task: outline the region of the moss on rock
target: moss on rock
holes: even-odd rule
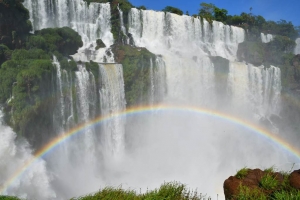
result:
[[[127,105],[130,106],[146,103],[148,102],[150,89],[150,73],[151,59],[155,60],[156,56],[145,48],[141,48],[135,47],[128,45],[113,45],[113,51],[115,56],[116,62],[123,64],[123,70],[125,86],[125,94]]]

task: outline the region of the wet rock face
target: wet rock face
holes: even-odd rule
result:
[[[275,191],[289,190],[293,190],[295,189],[300,190],[300,169],[294,171],[289,175],[285,175],[281,173],[277,172],[269,171],[267,170],[263,171],[260,169],[248,169],[246,174],[242,177],[238,175],[232,176],[225,180],[223,185],[225,197],[226,200],[232,200],[236,199],[240,192],[242,187],[249,191],[256,191],[256,195],[257,194],[263,195],[267,197],[271,197]],[[275,184],[272,187],[264,185],[263,181],[267,176],[271,178]]]

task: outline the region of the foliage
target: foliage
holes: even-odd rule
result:
[[[228,12],[227,10],[222,8],[222,9],[215,6],[214,4],[210,3],[206,3],[202,2],[200,5],[200,9],[198,15],[201,17],[206,19],[207,21],[212,22],[212,20],[220,21],[221,22],[225,23],[226,19],[227,21],[227,16]]]
[[[183,15],[183,11],[175,7],[169,6],[167,6],[161,11],[173,13],[179,15]]]
[[[21,200],[19,198],[11,196],[0,196],[0,200]]]
[[[203,18],[208,19],[206,20],[210,21],[214,19],[214,11],[215,5],[211,3],[207,4],[209,3],[205,3],[203,1],[200,5],[201,7],[199,11],[199,16],[201,16]]]
[[[215,7],[214,10],[214,17],[216,21],[224,22],[228,19],[227,18],[228,11],[224,9],[222,9]]]
[[[136,105],[147,102],[149,93],[150,85],[150,60],[155,60],[156,56],[144,48],[136,48],[129,45],[123,45],[121,46],[114,46],[113,51],[117,62],[123,64],[123,73],[125,85],[125,94],[127,105],[128,106]]]
[[[143,5],[136,8],[142,10],[147,10],[147,8]]]
[[[57,51],[66,56],[68,56],[76,53],[78,48],[82,46],[83,44],[81,37],[77,32],[72,29],[68,27],[65,27],[61,28],[49,28],[40,30],[35,32],[35,35],[31,36],[28,41],[25,48],[29,49],[36,48],[40,49],[44,49],[48,52],[53,52]]]
[[[148,191],[144,194],[138,194],[134,191],[132,190],[125,190],[121,188],[115,188],[107,187],[94,194],[92,194],[85,196],[77,198],[73,198],[72,200],[95,200],[99,199],[104,200],[156,200],[163,200],[161,199],[170,200],[199,200],[203,199],[204,196],[201,195],[196,192],[192,192],[186,188],[186,186],[182,184],[175,182],[171,182],[169,183],[165,183],[161,185],[159,189],[156,189],[152,191]]]
[[[239,179],[242,179],[247,176],[247,175],[249,171],[249,169],[245,167],[241,169],[240,169],[235,176],[236,177]]]
[[[274,190],[278,185],[279,184],[277,179],[271,173],[267,172],[262,178],[260,181],[260,185],[263,189],[270,190]]]
[[[272,167],[266,168],[264,171],[264,172],[269,173],[274,173],[275,172],[275,168],[273,165]]]
[[[0,44],[0,67],[1,65],[1,64],[7,60],[9,60],[11,56],[11,52],[12,52],[8,47],[2,44]]]
[[[273,199],[280,200],[299,200],[300,198],[300,191],[298,190],[293,190],[289,191],[285,190],[282,190],[274,192],[273,197],[274,195]]]
[[[237,194],[231,197],[232,199],[241,200],[254,200],[258,199],[265,200],[281,200],[285,199],[289,200],[296,200],[300,199],[300,193],[299,189],[293,188],[290,184],[289,180],[289,176],[291,172],[275,172],[274,167],[271,167],[264,170],[261,178],[257,177],[258,185],[253,184],[251,180],[247,179],[241,182],[238,188]],[[250,169],[242,168],[238,173]],[[245,176],[241,177],[245,179]]]
[[[96,42],[97,46],[95,48],[97,51],[100,47],[101,48],[107,47],[106,46],[102,40],[101,39],[97,39]]]
[[[267,200],[267,198],[263,192],[257,188],[252,189],[248,187],[240,185],[238,189],[239,189],[238,195],[234,196],[234,199],[239,200]]]
[[[245,41],[245,42],[239,44],[238,47],[237,56],[240,62],[241,61],[245,61],[253,64],[257,66],[262,65],[266,59],[267,59],[265,55],[266,55],[265,44],[264,44],[260,42]]]
[[[27,9],[23,6],[23,0],[1,0],[0,3],[0,43],[4,44],[7,46],[11,49],[19,48],[22,47],[27,37],[27,36],[32,29],[31,23],[29,20],[29,13]]]
[[[110,0],[111,4],[111,21],[112,27],[111,31],[113,34],[115,41],[116,44],[123,44],[123,41],[125,41],[125,36],[123,32],[121,31],[120,18],[120,14],[118,8],[122,10],[124,23],[125,28],[128,28],[128,14],[130,10],[130,9],[134,7],[129,1],[125,0]]]

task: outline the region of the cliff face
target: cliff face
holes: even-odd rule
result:
[[[52,90],[39,85],[43,80],[53,82],[44,84],[52,87],[55,80],[55,68],[51,68],[49,64],[53,53],[57,56],[63,68],[73,72],[78,71],[76,63],[67,61],[68,55],[75,53],[82,44],[80,36],[70,28],[46,29],[36,31],[34,35],[29,33],[31,26],[28,10],[23,7],[22,0],[14,0],[8,1],[0,0],[0,61],[2,74],[0,78],[2,94],[0,96],[1,103],[6,103],[15,94],[23,97],[18,100],[14,99],[7,105],[7,113],[13,113],[8,121],[14,125],[16,131],[20,133],[37,132],[25,127],[31,127],[32,123],[26,122],[27,116],[35,116],[34,118],[44,119],[36,114],[40,108],[34,108],[42,94],[42,90]],[[145,48],[134,47],[133,35],[129,33],[129,29],[135,28],[139,31],[135,38],[144,31],[135,27],[134,20],[139,21],[141,26],[147,27],[141,20],[141,16],[152,16],[152,11],[143,13],[135,8],[129,17],[130,10],[133,6],[126,0],[119,1],[111,0],[88,0],[89,5],[93,2],[111,2],[107,5],[108,11],[110,6],[111,15],[109,20],[110,30],[114,37],[111,55],[117,62],[123,64],[124,72],[125,89],[127,106],[158,101],[158,98],[151,99],[147,98],[156,94],[151,94],[151,88],[156,87],[154,81],[150,77],[157,72],[158,66],[163,67],[163,62],[160,62],[160,58]],[[272,65],[281,67],[282,75],[283,91],[297,96],[297,91],[299,87],[299,57],[295,57],[290,53],[295,43],[286,37],[276,36],[274,40],[266,44],[261,43],[261,41],[248,40],[239,44],[237,54],[239,60],[248,62],[258,66],[262,64],[266,67]],[[229,60],[219,57],[211,57],[211,62],[215,65],[216,89],[220,96],[225,95],[227,76],[229,69]],[[205,31],[199,35],[195,35],[195,39],[206,42],[210,41],[210,24],[201,22],[196,18],[191,20],[186,16],[177,16],[161,13],[160,15],[166,17],[165,22],[168,27],[184,18],[190,25],[194,21],[199,21],[198,28]],[[29,65],[39,65],[37,61],[33,64],[33,60],[47,60],[48,70],[43,69],[31,78],[31,83],[27,75],[30,72],[18,73],[33,68]],[[285,101],[282,115],[294,119],[290,114],[290,110],[299,106],[291,105],[290,101]],[[94,63],[86,65],[87,70],[91,71],[98,82],[98,66]],[[106,48],[103,40],[93,41],[97,46],[93,49],[100,50]],[[173,47],[182,46],[179,39],[188,31],[178,32],[178,41],[173,41]],[[167,30],[167,26],[162,29],[162,37],[168,31],[175,34],[177,29]],[[13,49],[18,49],[22,47],[26,48],[26,52],[12,52]],[[19,85],[18,79],[28,83],[27,87]],[[201,62],[196,57],[187,53],[187,57],[193,57],[195,63]],[[225,28],[234,32],[240,30],[233,27],[226,26]],[[25,103],[17,109],[18,101],[26,99]],[[43,120],[47,126],[51,126],[51,118]],[[27,110],[27,104],[33,106],[28,113],[22,110]],[[212,25],[225,26],[218,22],[214,21]],[[171,45],[171,40],[167,42],[162,39],[161,43],[165,42]],[[45,104],[44,110],[51,111]],[[158,93],[163,93],[167,91],[163,89]],[[40,70],[37,66],[33,71]],[[38,98],[33,98],[34,93]],[[77,23],[79,28],[81,23]],[[241,42],[241,38],[236,39]],[[89,65],[94,66],[89,69]],[[207,52],[211,51],[204,48]],[[10,62],[5,63],[8,59]],[[224,49],[232,49],[228,47]]]

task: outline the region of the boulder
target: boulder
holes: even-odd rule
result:
[[[275,172],[268,170],[263,171],[260,169],[249,169],[243,176],[239,175],[231,176],[224,181],[223,189],[224,188],[225,199],[228,200],[236,199],[240,192],[241,186],[249,191],[255,191],[251,197],[252,198],[259,198],[254,195],[262,195],[266,197],[272,197],[273,193],[281,190],[286,187],[284,181],[285,179],[283,174],[279,172]],[[300,191],[300,169],[291,173],[289,177],[290,187]],[[267,176],[269,177],[271,176],[277,183],[274,187],[264,186],[262,179]]]
[[[289,179],[290,185],[295,188],[299,190],[300,188],[300,169],[298,170],[296,170],[291,173]]]

